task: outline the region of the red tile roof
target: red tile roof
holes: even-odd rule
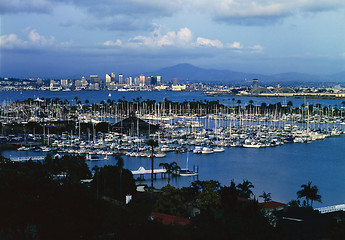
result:
[[[270,202],[265,202],[259,203],[259,206],[266,209],[272,208],[285,207],[288,205],[286,204],[274,201],[268,201]]]
[[[159,221],[163,224],[168,225],[174,225],[176,224],[184,226],[191,223],[191,222],[189,219],[166,214],[158,213],[153,212],[151,215],[153,218]]]

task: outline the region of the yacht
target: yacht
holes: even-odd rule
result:
[[[197,154],[201,154],[202,153],[202,149],[204,149],[200,146],[195,146],[194,151],[193,149],[193,153]]]
[[[222,147],[217,147],[213,149],[213,152],[223,152],[226,150]]]
[[[208,147],[203,147],[202,152],[200,153],[205,154],[210,154],[214,152],[212,148]]]

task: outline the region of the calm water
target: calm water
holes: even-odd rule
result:
[[[323,204],[315,203],[315,207],[345,203],[345,137],[335,137],[309,143],[285,144],[277,147],[257,149],[237,148],[226,148],[226,152],[207,155],[197,155],[189,152],[189,169],[198,164],[200,173],[199,180],[216,180],[225,185],[229,185],[232,178],[239,184],[244,178],[251,181],[255,187],[253,191],[257,197],[264,191],[272,193],[273,200],[287,203],[291,200],[296,199],[296,192],[300,189],[300,185],[312,181],[319,189],[322,196]],[[125,97],[126,100],[131,100],[140,96],[144,99],[154,99],[161,102],[164,97],[170,100],[176,101],[193,100],[211,100],[218,99],[227,104],[232,104],[231,97],[206,97],[200,92],[111,92],[112,97],[108,97],[108,92],[62,92],[30,91],[22,92],[17,92],[0,92],[0,103],[37,97],[57,97],[61,99],[67,99],[73,102],[76,95],[83,102],[87,99],[91,102],[99,102],[108,98],[116,100]],[[150,158],[135,158],[125,157],[125,168],[136,170],[141,166],[151,169]],[[182,168],[186,166],[187,153],[176,154],[172,152],[164,158],[155,159],[155,169],[159,163],[177,161]],[[256,104],[282,102],[286,99],[274,99],[235,97],[237,102],[238,98],[246,105],[251,99]],[[196,177],[180,177],[172,179],[171,183],[177,187],[188,186]],[[317,100],[309,99],[305,102],[313,104],[319,103],[323,105],[341,106],[341,100]],[[42,155],[42,153],[19,152],[13,151],[6,151],[2,153],[5,157],[15,156]],[[88,162],[91,169],[94,165],[102,166],[106,164],[115,164],[116,160],[112,158],[107,161]],[[162,187],[167,183],[167,179],[157,179],[154,187]],[[291,99],[294,105],[298,106],[306,101],[304,99]],[[149,180],[149,174],[145,177]]]
[[[103,101],[107,102],[108,99],[117,101],[118,99],[130,101],[139,97],[143,100],[155,100],[160,103],[165,98],[172,101],[182,102],[185,100],[189,101],[196,100],[207,100],[209,101],[218,100],[222,103],[230,106],[237,105],[237,100],[241,100],[241,105],[244,106],[248,104],[250,100],[253,100],[254,105],[259,105],[263,102],[269,104],[273,104],[278,102],[285,103],[292,101],[294,107],[298,107],[302,104],[320,104],[323,106],[337,106],[338,108],[342,106],[342,100],[309,99],[299,99],[281,98],[283,99],[273,98],[245,97],[230,96],[226,97],[218,96],[220,97],[208,97],[203,94],[203,92],[193,92],[183,91],[179,92],[167,91],[150,91],[136,92],[98,91],[73,91],[67,92],[59,91],[55,92],[47,91],[0,91],[0,106],[17,100],[24,100],[30,98],[58,98],[62,100],[66,99],[71,103],[75,103],[75,96],[84,103],[86,99],[91,103],[98,103]],[[231,101],[234,97],[235,101]]]

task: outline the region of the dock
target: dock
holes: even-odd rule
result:
[[[338,205],[329,206],[325,207],[315,208],[315,210],[318,210],[321,214],[340,211],[345,211],[345,204],[340,204]]]
[[[10,157],[10,160],[17,162],[26,161],[32,160],[33,161],[39,161],[44,160],[46,156],[30,156],[26,157]]]
[[[147,174],[151,174],[152,170],[150,169],[148,170],[141,166],[138,170],[132,171],[131,171],[133,175],[139,175],[140,179],[144,179],[144,175]],[[157,174],[159,174],[160,173],[162,178],[165,178],[165,175],[167,171],[165,171],[167,170],[162,168],[160,169],[153,169],[154,179],[156,179]]]

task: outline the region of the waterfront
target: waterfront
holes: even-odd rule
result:
[[[315,203],[315,207],[344,203],[345,197],[345,189],[343,185],[345,181],[345,152],[343,151],[345,143],[345,137],[334,137],[319,141],[315,141],[311,143],[285,144],[281,146],[270,148],[251,149],[243,148],[226,148],[225,152],[204,155],[189,153],[189,168],[192,168],[194,164],[199,166],[199,180],[217,180],[223,185],[229,185],[231,180],[234,179],[236,183],[240,183],[244,179],[248,179],[253,183],[255,187],[253,191],[256,197],[262,194],[263,191],[272,193],[273,200],[287,203],[287,202],[296,198],[296,192],[300,189],[300,185],[311,181],[319,187],[323,203]],[[141,165],[146,169],[151,169],[151,163],[149,158],[123,156],[125,164],[124,167],[133,170],[137,170]],[[169,152],[165,158],[155,158],[155,168],[158,168],[158,163],[165,162],[179,161],[180,165],[185,168],[187,153],[179,153]],[[172,179],[171,184],[178,187],[189,186],[191,182],[197,179],[196,177],[177,177]],[[44,155],[44,153],[8,151],[2,152],[5,157],[15,156],[30,156]],[[111,165],[116,163],[114,157],[110,157],[108,161],[97,161],[87,162],[91,169],[94,165],[102,166],[109,164]],[[167,179],[156,178],[155,187],[159,188],[167,184]],[[145,177],[149,180],[149,175]],[[149,185],[149,181],[144,182]]]
[[[345,179],[343,174],[345,169],[345,156],[343,152],[345,140],[343,137],[331,137],[324,140],[307,143],[285,144],[281,146],[254,149],[226,147],[225,152],[206,155],[200,155],[189,153],[189,169],[198,164],[200,172],[199,180],[208,180],[213,179],[219,181],[224,185],[229,185],[232,178],[238,183],[245,179],[251,180],[255,187],[254,192],[257,197],[264,191],[272,193],[273,200],[287,202],[296,198],[296,192],[300,189],[300,185],[311,181],[319,187],[323,203],[315,203],[316,207],[343,203],[345,199],[345,191],[342,185]],[[159,101],[164,97],[174,101],[183,100],[201,99],[214,100],[219,99],[222,103],[232,104],[231,99],[222,97],[214,98],[207,98],[199,92],[183,92],[179,93],[169,92],[140,92],[143,99],[147,98]],[[79,95],[70,92],[63,96],[51,96],[51,92],[39,92],[40,96],[30,92],[23,92],[24,99],[40,97],[58,97],[63,100],[65,96],[72,100],[76,96],[83,101],[82,96],[86,99],[89,97],[90,102],[108,99],[107,92],[85,92]],[[125,168],[136,170],[141,166],[150,169],[150,158],[134,157],[125,157]],[[178,153],[169,152],[165,158],[155,158],[155,169],[159,163],[176,161],[184,168],[187,153]],[[187,186],[196,178],[190,177],[177,177],[170,182],[177,187]],[[6,157],[44,154],[45,153],[29,152],[6,151],[2,153]],[[245,104],[251,99],[258,105],[260,101],[271,102],[282,102],[286,99],[271,99],[241,98]],[[87,162],[91,168],[95,165],[115,164],[115,160],[111,157],[108,161]],[[340,101],[330,100],[317,100],[311,100],[320,103],[324,106],[340,104]],[[157,179],[154,185],[159,188],[168,183],[166,179]],[[126,93],[125,98],[129,100],[137,97],[139,92]],[[6,92],[6,96],[1,95],[2,99],[8,98],[12,101],[16,100],[16,94],[11,95]],[[305,100],[293,99],[294,106],[298,106]],[[125,93],[112,94],[112,99],[118,99]],[[313,103],[308,99],[309,104]]]
[[[63,101],[67,99],[71,104],[75,104],[75,100],[76,96],[83,104],[87,99],[91,103],[99,103],[102,101],[107,102],[108,99],[116,101],[126,99],[124,100],[131,101],[139,97],[143,100],[151,99],[160,102],[165,98],[171,101],[179,102],[197,100],[195,101],[204,100],[211,101],[218,100],[223,104],[230,106],[237,105],[237,101],[240,100],[242,106],[246,105],[251,99],[254,105],[259,105],[263,102],[270,104],[274,104],[278,102],[285,103],[285,104],[289,101],[293,102],[293,106],[299,106],[302,104],[314,104],[312,105],[321,104],[324,106],[336,106],[341,107],[343,100],[329,99],[312,99],[290,98],[268,98],[248,96],[249,97],[241,96],[217,96],[213,97],[204,95],[204,92],[198,91],[130,91],[126,92],[112,91],[59,91],[55,92],[47,91],[34,91],[0,91],[0,105],[7,104],[16,100],[24,100],[30,98],[34,99],[39,98],[58,98]],[[235,102],[231,101],[234,97]]]

